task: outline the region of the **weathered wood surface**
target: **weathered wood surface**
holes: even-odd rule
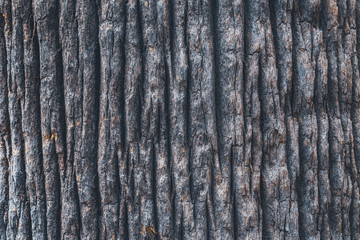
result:
[[[360,239],[360,197],[358,173],[360,166],[360,7],[360,0],[31,0],[0,0],[0,240],[11,239]]]

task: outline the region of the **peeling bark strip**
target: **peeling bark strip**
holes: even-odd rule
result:
[[[360,239],[360,194],[358,172],[360,165],[360,33],[360,1],[354,0],[143,0],[0,0],[0,240],[11,239]]]

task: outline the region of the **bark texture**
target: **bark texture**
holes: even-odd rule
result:
[[[360,0],[0,0],[0,239],[287,239],[360,239],[360,194],[358,174],[360,161]]]

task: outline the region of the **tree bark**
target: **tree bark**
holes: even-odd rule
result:
[[[0,240],[15,239],[360,239],[360,198],[358,173],[360,160],[360,0],[88,0],[0,0]]]

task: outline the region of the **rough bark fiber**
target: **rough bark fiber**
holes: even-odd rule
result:
[[[360,239],[360,196],[358,174],[360,159],[360,0],[0,0],[0,240],[11,239]]]

